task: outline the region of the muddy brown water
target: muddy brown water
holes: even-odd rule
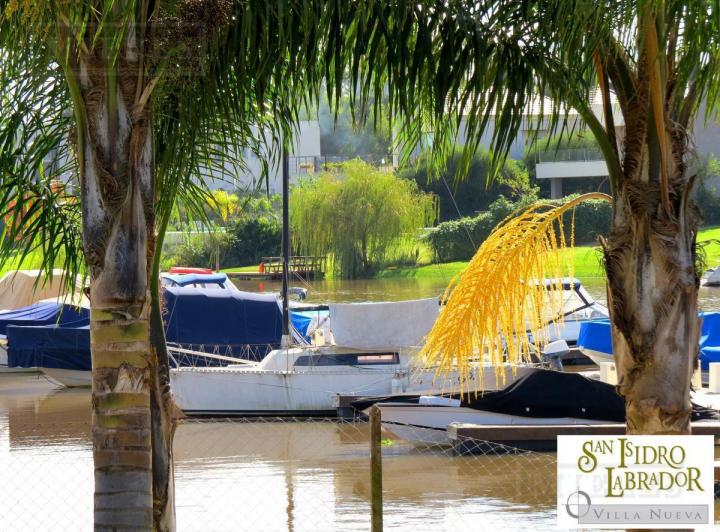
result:
[[[369,436],[366,424],[327,421],[247,420],[183,422],[176,435],[175,450],[178,531],[231,530],[368,530],[370,521]],[[93,481],[89,390],[60,389],[39,375],[0,375],[0,531],[91,530]],[[462,457],[436,446],[415,449],[385,433],[384,448],[384,518],[386,530],[522,530],[555,528],[555,462],[553,453]],[[321,281],[310,284],[310,301],[396,300],[439,295],[445,288],[444,280],[391,279],[367,281]],[[701,306],[707,310],[720,308],[720,289],[701,289]],[[240,289],[274,291],[279,287],[272,283],[238,282]],[[599,300],[605,300],[603,281],[586,280],[587,289]]]

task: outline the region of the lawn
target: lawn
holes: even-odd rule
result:
[[[42,264],[42,255],[40,250],[36,250],[27,255],[20,268],[25,270],[32,269],[39,269]],[[16,254],[10,259],[0,263],[0,275],[2,275],[9,271],[17,270],[18,268],[20,257]]]
[[[445,278],[456,274],[464,270],[469,262],[451,262],[447,263],[432,264],[413,267],[392,267],[384,269],[378,276],[382,278]],[[572,261],[574,265],[574,275],[581,279],[604,277],[604,272],[601,259],[600,247],[596,246],[580,246],[566,250],[567,259]],[[698,235],[699,248],[703,254],[706,267],[717,266],[720,262],[720,227],[709,227],[701,230]]]
[[[229,268],[225,268],[221,269],[221,271],[226,273],[239,272],[258,272],[258,266],[256,263],[255,265],[236,267]]]

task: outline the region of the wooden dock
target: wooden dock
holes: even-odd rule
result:
[[[326,273],[327,261],[326,257],[306,256],[293,256],[289,262],[291,277],[300,277],[304,279],[322,279]],[[278,280],[282,279],[283,271],[283,266],[282,257],[262,257],[261,263],[258,267],[258,271],[236,272],[231,272],[227,274],[229,278],[239,280]]]
[[[544,451],[557,451],[557,437],[561,435],[581,435],[585,436],[622,435],[626,433],[626,426],[620,423],[610,424],[538,425],[481,425],[458,423],[451,423],[446,431],[455,451],[462,454],[484,453],[492,446],[498,444],[523,450]],[[692,423],[693,434],[704,435],[713,435],[717,445],[720,438],[720,422],[708,422]]]
[[[267,281],[279,279],[282,277],[276,277],[270,274],[261,272],[253,271],[248,272],[227,272],[227,276],[232,280],[250,280]]]

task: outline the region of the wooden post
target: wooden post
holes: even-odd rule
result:
[[[381,411],[377,406],[373,406],[370,410],[370,422],[371,474],[371,532],[382,532],[383,528],[382,475],[381,433]]]

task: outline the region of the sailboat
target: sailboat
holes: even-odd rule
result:
[[[434,323],[439,311],[439,298],[400,302],[329,305],[333,345],[325,345],[323,337],[316,338],[314,343],[305,345],[294,342],[289,318],[288,292],[290,246],[289,223],[289,167],[287,154],[283,151],[282,164],[283,196],[283,213],[282,342],[280,348],[270,351],[261,361],[229,360],[226,365],[210,367],[182,367],[171,369],[170,376],[172,393],[177,404],[186,414],[205,415],[321,415],[334,414],[336,395],[380,395],[394,393],[434,393],[459,389],[461,376],[450,374],[440,381],[435,380],[435,367],[414,367],[413,361],[423,339]],[[497,380],[494,372],[484,372],[483,381],[468,384],[479,389],[493,390],[524,375],[530,368],[507,366],[503,379]]]

